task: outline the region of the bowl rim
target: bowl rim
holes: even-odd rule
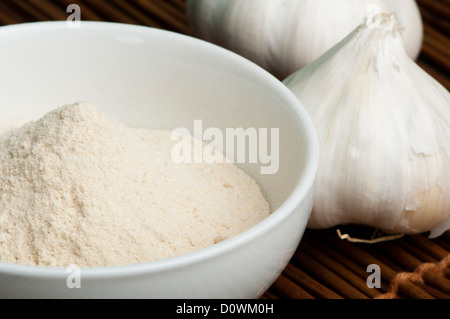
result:
[[[262,81],[258,84],[267,87],[273,87],[279,96],[289,105],[289,109],[295,113],[305,132],[305,168],[292,191],[283,203],[265,219],[248,229],[224,241],[214,245],[181,255],[159,260],[126,265],[102,267],[80,268],[83,278],[106,278],[154,273],[161,271],[166,271],[188,266],[217,256],[228,252],[257,238],[268,232],[294,212],[297,207],[308,195],[315,184],[319,163],[319,143],[315,128],[306,110],[289,88],[267,71],[253,62],[233,52],[206,41],[187,35],[172,31],[139,25],[134,25],[114,22],[82,21],[82,28],[130,31],[138,34],[143,33],[149,34],[153,33],[159,36],[175,41],[188,42],[196,46],[196,50],[206,50],[226,59],[232,59],[238,68],[243,68],[251,74],[257,74]],[[58,278],[67,277],[67,268],[23,265],[0,262],[0,274],[5,274],[44,278]],[[27,30],[37,31],[59,31],[63,28],[67,28],[66,21],[47,21],[43,22],[33,22],[10,25],[0,27],[0,38],[10,33]]]

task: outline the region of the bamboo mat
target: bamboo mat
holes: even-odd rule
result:
[[[261,297],[265,299],[361,299],[382,298],[427,299],[450,299],[450,231],[435,239],[428,239],[426,234],[421,235],[407,236],[391,241],[374,244],[353,243],[340,239],[336,233],[337,229],[313,230],[307,229],[305,234],[294,256],[284,271],[275,282]],[[108,21],[149,26],[189,34],[185,13],[185,0],[85,0],[81,1],[69,0],[1,0],[0,5],[0,25],[39,21],[66,20],[69,14],[65,11],[69,4],[77,4],[81,7],[81,20]],[[424,22],[425,39],[418,64],[450,91],[450,0],[418,0]],[[381,288],[368,288],[367,281],[372,272],[367,272],[367,267],[374,264],[380,266]],[[356,230],[349,227],[350,232]]]

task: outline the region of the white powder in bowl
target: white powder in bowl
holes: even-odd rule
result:
[[[131,264],[167,258],[207,247],[246,230],[269,215],[269,206],[256,182],[233,164],[176,164],[171,159],[171,150],[176,141],[171,140],[171,132],[128,128],[114,121],[87,103],[78,103],[53,110],[37,121],[15,128],[4,129],[0,136],[0,262],[29,265],[63,267],[75,264],[81,267],[99,267]]]

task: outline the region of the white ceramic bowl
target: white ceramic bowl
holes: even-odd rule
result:
[[[257,180],[273,209],[273,213],[260,223],[239,235],[208,248],[180,256],[160,261],[116,267],[81,269],[80,278],[81,288],[68,288],[67,281],[75,273],[66,269],[25,266],[0,263],[0,298],[257,298],[270,286],[287,264],[302,237],[311,211],[316,173],[318,165],[318,143],[313,126],[301,104],[282,83],[254,64],[235,54],[200,40],[174,33],[143,27],[109,23],[83,22],[80,29],[69,29],[65,22],[44,22],[0,27],[0,120],[34,120],[59,106],[79,101],[87,101],[127,125],[158,129],[192,128],[195,120],[203,120],[203,127],[230,128],[280,128],[279,171],[271,175],[259,174],[259,164],[245,164],[239,165]]]

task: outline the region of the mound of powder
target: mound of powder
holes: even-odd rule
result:
[[[0,136],[0,262],[29,265],[63,267],[73,264],[83,267],[98,267],[131,264],[172,257],[206,247],[244,231],[268,216],[269,206],[256,182],[233,164],[176,164],[171,159],[171,150],[176,142],[171,139],[171,132],[128,128],[114,121],[88,103],[77,103],[56,109],[38,120],[16,128],[7,128]]]

